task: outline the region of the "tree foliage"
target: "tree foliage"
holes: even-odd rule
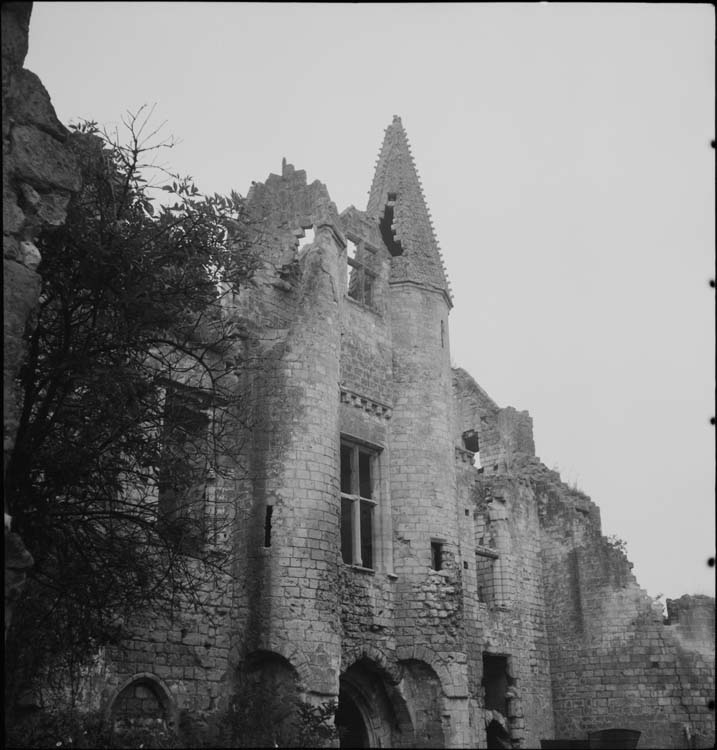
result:
[[[202,195],[191,180],[162,172],[163,185],[150,187],[148,167],[168,142],[157,143],[157,131],[149,132],[145,108],[126,118],[128,138],[124,145],[89,122],[74,128],[68,141],[80,164],[84,186],[70,201],[65,225],[44,230],[39,239],[42,285],[36,328],[29,337],[29,357],[19,376],[23,406],[16,444],[6,472],[6,496],[13,523],[35,560],[26,593],[15,611],[7,645],[6,673],[12,686],[57,658],[75,666],[101,644],[116,642],[123,634],[122,623],[143,607],[171,604],[177,597],[199,595],[201,578],[221,572],[227,558],[220,545],[209,543],[202,517],[182,511],[180,495],[204,491],[212,477],[228,469],[219,457],[231,454],[232,421],[241,417],[231,392],[241,365],[239,334],[223,311],[225,299],[249,280],[256,263],[248,244],[241,196]],[[194,406],[185,407],[178,395],[191,392]],[[165,202],[152,201],[151,190],[161,188]],[[166,418],[169,402],[175,405],[170,427]]]

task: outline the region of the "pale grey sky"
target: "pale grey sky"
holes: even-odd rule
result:
[[[539,458],[586,492],[601,507],[604,533],[624,537],[639,582],[651,594],[714,593],[714,571],[705,564],[715,547],[714,386],[715,382],[714,253],[714,16],[710,4],[383,4],[34,3],[27,66],[41,77],[63,122],[86,118],[111,125],[128,109],[157,102],[157,116],[181,142],[166,158],[174,170],[194,176],[203,191],[246,193],[250,183],[279,171],[282,157],[326,184],[340,211],[351,204],[364,208],[384,129],[398,113],[408,133],[453,288],[455,305],[450,324],[453,362],[467,369],[498,403],[531,411]]]

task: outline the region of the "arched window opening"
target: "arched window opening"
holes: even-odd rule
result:
[[[141,677],[132,681],[123,688],[112,703],[111,712],[114,730],[119,735],[138,729],[151,729],[168,732],[174,728],[173,718],[168,699],[162,694],[162,690],[151,678]]]

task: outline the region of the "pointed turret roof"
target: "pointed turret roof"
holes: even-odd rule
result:
[[[447,276],[406,134],[400,118],[394,115],[392,123],[387,127],[375,171],[366,213],[382,225],[382,233],[392,255],[390,282],[395,283],[408,281],[441,291],[446,295],[448,303],[452,306],[451,294]],[[391,222],[394,238],[386,241]]]

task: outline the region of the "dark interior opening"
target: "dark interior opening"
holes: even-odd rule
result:
[[[338,708],[335,717],[335,723],[339,735],[341,748],[365,748],[369,747],[368,733],[362,716],[357,706],[344,690],[340,690]]]
[[[382,238],[387,248],[392,256],[396,257],[403,254],[403,249],[393,230],[395,195],[389,193],[389,200],[386,205],[383,216],[379,223],[379,227]],[[392,196],[394,200],[391,200]]]
[[[479,452],[479,437],[477,431],[473,429],[469,429],[463,433],[462,438],[465,449],[471,451],[475,453]]]
[[[264,531],[264,547],[271,547],[271,536],[272,526],[271,526],[273,511],[273,506],[269,505],[266,508]]]
[[[483,653],[483,675],[482,684],[485,690],[485,709],[498,711],[504,716],[508,716],[506,695],[509,684],[507,656]]]
[[[442,569],[443,563],[443,545],[441,542],[433,541],[431,543],[431,565],[434,570],[438,571]]]
[[[498,721],[492,720],[486,728],[487,748],[493,748],[497,749],[506,748],[512,748],[513,746],[508,734]]]

